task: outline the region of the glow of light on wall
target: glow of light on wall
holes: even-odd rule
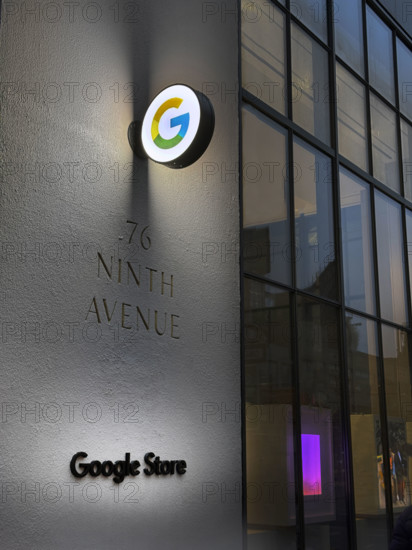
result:
[[[306,434],[301,434],[302,458],[303,488],[303,496],[312,495],[322,495],[321,463],[320,452],[320,435]]]

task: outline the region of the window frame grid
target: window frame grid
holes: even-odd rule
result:
[[[297,298],[301,296],[339,309],[339,345],[341,361],[341,413],[345,438],[345,457],[347,477],[346,481],[349,539],[352,549],[356,550],[356,537],[353,468],[350,429],[350,410],[348,380],[348,365],[345,317],[349,313],[374,321],[377,328],[378,357],[377,362],[379,389],[379,414],[381,423],[384,460],[384,470],[387,530],[389,542],[393,531],[393,512],[389,462],[389,436],[385,387],[382,327],[386,325],[405,333],[410,351],[412,338],[411,295],[406,218],[406,209],[412,213],[412,202],[404,197],[404,185],[401,119],[412,125],[412,121],[400,112],[397,54],[397,38],[412,50],[412,44],[408,36],[375,0],[362,0],[362,14],[365,78],[362,77],[336,54],[334,38],[333,5],[327,2],[327,26],[328,44],[322,41],[294,15],[290,13],[290,0],[286,0],[286,6],[272,0],[273,4],[285,14],[285,81],[287,89],[286,116],[279,113],[273,108],[246,90],[240,88],[240,112],[244,104],[249,104],[288,131],[288,143],[287,161],[289,168],[289,205],[291,242],[295,245],[293,157],[293,144],[295,136],[328,156],[332,161],[333,186],[332,184],[335,245],[335,256],[337,264],[337,300],[314,295],[296,287],[296,258],[293,254],[291,285],[275,282],[264,277],[245,272],[241,263],[242,285],[245,278],[282,288],[290,294],[290,323],[294,335],[297,328]],[[339,170],[342,166],[369,184],[372,233],[372,249],[374,264],[376,314],[372,315],[345,305],[343,278],[342,245],[340,231]],[[292,121],[291,21],[327,51],[328,59],[330,95],[330,128],[331,146],[327,145]],[[403,242],[403,261],[405,273],[408,327],[382,319],[380,304],[375,207],[375,188],[400,205]],[[366,124],[369,171],[364,171],[339,154],[336,97],[336,66],[338,62],[366,87]],[[400,193],[395,192],[373,176],[370,98],[372,92],[395,113],[400,185]],[[395,106],[369,83],[366,8],[367,4],[389,28],[392,34],[395,96]],[[295,473],[297,548],[301,550],[305,548],[305,531],[300,429],[299,358],[297,341],[294,337],[291,343],[293,363],[292,382],[295,456],[294,467]],[[411,372],[411,355],[409,366]]]

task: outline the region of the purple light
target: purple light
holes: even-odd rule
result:
[[[322,495],[321,465],[320,452],[320,435],[303,434],[301,435],[302,455],[303,489],[304,495]]]

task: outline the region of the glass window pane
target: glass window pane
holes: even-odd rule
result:
[[[292,24],[292,66],[293,120],[307,131],[328,144],[330,143],[329,101],[328,58],[327,52],[296,25]]]
[[[384,360],[385,387],[388,422],[388,432],[390,452],[389,461],[391,469],[391,480],[392,498],[395,518],[405,507],[411,503],[410,497],[411,461],[409,449],[412,442],[412,426],[410,410],[411,402],[411,382],[407,333],[382,324],[382,336]]]
[[[243,111],[243,209],[244,235],[244,271],[289,284],[291,277],[291,261],[290,238],[286,152],[287,132],[251,107],[246,106]]]
[[[362,11],[362,2],[359,0],[334,0],[334,16],[335,30],[336,52],[342,59],[362,76],[364,75],[363,44]]]
[[[245,278],[245,339],[246,443],[248,548],[275,548],[290,550],[296,550],[296,521],[294,491],[294,452],[292,398],[293,394],[289,300],[289,293],[267,284],[250,280]]]
[[[392,32],[375,13],[367,6],[367,24],[368,46],[369,78],[370,84],[374,87],[391,102],[395,102],[394,74],[393,59]]]
[[[242,0],[242,84],[245,89],[283,114],[285,114],[285,103],[287,95],[285,91],[285,59],[284,16],[281,11],[272,4],[263,0],[254,1]]]
[[[412,297],[412,212],[405,208],[406,218],[407,243],[408,266],[409,270],[410,288]]]
[[[401,112],[411,120],[412,120],[412,79],[411,75],[412,59],[412,51],[397,38],[397,49],[398,71],[399,106]]]
[[[403,170],[404,188],[404,196],[412,202],[412,126],[406,122],[402,118],[401,120],[402,151]]]
[[[338,119],[339,153],[346,157],[355,164],[366,171],[368,170],[367,147],[366,117],[365,98],[365,87],[345,69],[340,65],[336,64],[337,76],[337,97]]]
[[[345,302],[347,306],[375,315],[375,299],[374,266],[372,247],[372,236],[369,185],[342,167],[340,173],[340,192],[343,264],[344,276]]]
[[[376,323],[355,315],[347,314],[346,321],[348,373],[352,452],[357,540],[357,547],[361,549],[366,548],[373,548],[377,550],[387,550],[387,528],[385,515],[386,505],[383,478],[383,470],[380,411],[379,386],[377,359],[378,354],[377,345],[377,330]]]
[[[397,133],[396,114],[372,93],[370,97],[371,113],[372,145],[373,161],[373,175],[395,191],[400,192],[400,184]]]
[[[297,287],[312,293],[334,299],[337,295],[337,288],[334,231],[332,199],[332,167],[330,158],[296,137],[294,144],[294,175],[296,255],[296,275]]]
[[[291,13],[314,33],[318,37],[324,42],[327,43],[327,13],[326,0],[312,1],[314,0],[294,0],[291,2],[290,9]]]
[[[377,242],[378,270],[381,316],[396,323],[407,325],[406,289],[404,267],[403,239],[401,221],[401,206],[380,192],[375,190],[375,202]]]
[[[297,304],[299,370],[302,436],[307,435],[302,445],[305,533],[305,548],[309,550],[330,550],[350,548],[347,536],[348,530],[348,520],[346,508],[346,477],[344,460],[344,432],[342,424],[341,376],[338,311],[333,307],[298,296]]]

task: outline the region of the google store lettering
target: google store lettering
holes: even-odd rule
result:
[[[81,462],[77,460],[87,458],[88,454],[84,452],[79,452],[72,456],[70,464],[71,473],[78,478],[84,477],[88,474],[92,477],[97,477],[101,475],[105,477],[113,476],[114,483],[121,483],[127,475],[136,476],[140,474],[141,463],[137,460],[130,461],[130,453],[125,453],[125,460],[119,460],[115,462],[109,461],[102,462],[95,460],[89,463]],[[144,455],[144,462],[146,466],[143,470],[144,475],[149,476],[155,475],[158,476],[170,476],[176,474],[182,475],[186,473],[187,468],[187,464],[185,460],[162,460],[152,452],[149,452]]]

